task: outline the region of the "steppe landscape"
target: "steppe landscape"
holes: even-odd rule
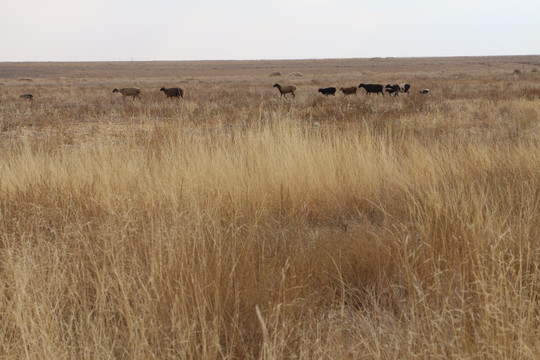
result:
[[[540,56],[507,56],[501,57],[404,58],[255,61],[35,63],[0,63],[0,359],[540,359]],[[356,87],[361,83],[411,83],[410,93],[397,96],[368,95],[361,88],[356,95],[322,96],[317,90],[324,87]],[[280,98],[274,83],[297,86],[296,97]],[[184,99],[166,99],[160,87],[182,87]],[[124,98],[113,88],[140,87],[140,99]],[[33,94],[33,100],[19,98],[23,94]]]

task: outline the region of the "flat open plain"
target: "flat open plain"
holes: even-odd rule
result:
[[[52,63],[0,63],[0,358],[13,359],[410,359],[539,359],[540,349],[540,55],[503,57],[393,58],[260,61]],[[316,91],[322,87],[351,87],[364,83],[410,83],[410,93],[397,96],[367,95],[362,88],[354,95],[323,96]],[[273,83],[296,86],[296,97],[281,98]],[[124,98],[113,88],[140,87],[141,99]],[[166,99],[162,87],[183,87],[185,99]],[[34,100],[19,98],[30,92]]]

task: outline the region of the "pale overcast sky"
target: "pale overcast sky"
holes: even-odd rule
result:
[[[513,55],[540,54],[540,0],[486,1],[461,0],[190,0],[0,0],[0,61],[101,61],[243,59],[288,59],[374,57]]]

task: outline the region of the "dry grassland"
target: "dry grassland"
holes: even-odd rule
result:
[[[540,355],[540,92],[540,56],[503,58],[331,60],[311,61],[239,62],[87,64],[0,64],[0,359],[537,359]],[[411,83],[411,94],[395,97],[367,96],[361,88],[356,96],[324,97],[316,92],[320,86],[357,86],[360,82]],[[132,86],[141,87],[141,100],[123,99],[111,89]],[[297,99],[280,99],[273,82],[297,86]],[[182,86],[186,100],[166,100],[160,86]],[[33,102],[18,98],[22,93],[34,93]],[[433,90],[427,97],[417,93],[422,87]],[[124,69],[115,76],[110,69]],[[283,76],[267,76],[279,70]]]

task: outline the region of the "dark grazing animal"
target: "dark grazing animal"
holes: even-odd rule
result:
[[[347,88],[341,87],[340,89],[343,93],[345,95],[351,95],[356,94],[357,90],[358,89],[354,86],[352,87],[345,87]]]
[[[282,96],[286,98],[286,94],[289,93],[291,93],[295,98],[295,95],[296,87],[291,85],[285,86],[281,86],[281,85],[277,83],[273,85],[273,87],[277,87],[280,92],[281,96],[280,97]]]
[[[396,96],[401,92],[407,93],[407,95],[410,88],[410,84],[398,84],[390,85],[392,84],[387,84],[385,87],[385,91],[389,94],[394,94],[394,96]]]
[[[430,90],[428,89],[424,89],[420,90],[420,93],[423,94],[429,94],[430,92]]]
[[[409,88],[410,90],[411,85],[407,83],[400,85],[400,92],[403,92],[408,94]]]
[[[128,96],[132,96],[134,98],[132,99],[139,98],[140,93],[140,89],[136,88],[122,88],[118,89],[114,88],[112,92],[114,93],[119,92],[123,95],[123,99],[124,98]]]
[[[21,97],[20,98],[24,99],[33,100],[33,95],[31,94],[23,94],[19,96]]]
[[[321,88],[317,91],[320,93],[321,93],[326,96],[331,95],[335,96],[336,90],[336,88],[334,87],[328,87],[326,88]]]
[[[183,89],[177,87],[169,88],[167,88],[163,87],[159,90],[162,91],[166,94],[166,98],[180,97],[183,98],[183,93],[184,93]]]
[[[385,90],[390,96],[390,94],[394,94],[394,96],[397,96],[400,90],[400,86],[398,84],[390,85],[392,84],[388,84],[385,86]]]
[[[379,93],[384,96],[383,89],[383,85],[379,84],[365,84],[361,83],[358,87],[360,88],[364,88],[366,90],[366,94],[373,93]]]

